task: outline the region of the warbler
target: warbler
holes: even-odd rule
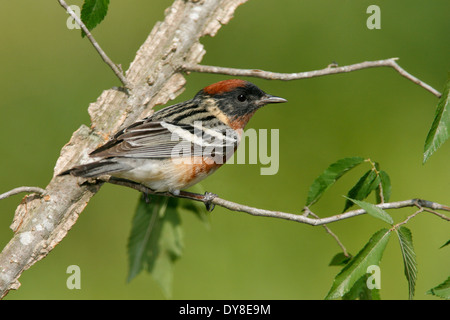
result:
[[[90,153],[91,158],[96,156],[99,160],[74,167],[59,174],[91,178],[107,175],[140,183],[157,192],[170,192],[174,194],[199,182],[217,170],[237,149],[245,126],[256,111],[266,104],[287,102],[286,99],[265,93],[255,85],[247,81],[235,79],[218,82],[205,87],[196,94],[193,99],[166,107],[143,119],[117,132],[107,143]]]

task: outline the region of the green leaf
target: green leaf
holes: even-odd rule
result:
[[[392,225],[393,224],[393,220],[392,218],[387,212],[371,203],[366,202],[353,199],[347,198],[348,199],[356,204],[366,211],[368,214],[372,216],[382,220]]]
[[[450,240],[449,240],[444,244],[439,248],[442,248],[450,244]]]
[[[91,30],[96,26],[104,19],[106,15],[108,10],[109,0],[85,0],[85,1],[82,7],[81,15],[81,19],[88,29]],[[82,37],[86,36],[85,35],[84,31],[82,31]]]
[[[360,157],[352,157],[339,160],[328,167],[319,177],[315,179],[309,190],[306,202],[306,206],[310,206],[318,200],[328,188],[332,186],[340,177],[348,171],[364,161],[364,158]]]
[[[450,72],[449,77],[444,91],[438,103],[433,122],[431,127],[426,138],[424,149],[423,163],[425,163],[434,152],[449,138],[450,128],[450,93],[449,95],[450,87]]]
[[[414,296],[415,290],[415,286],[417,275],[417,268],[416,255],[413,247],[412,236],[411,231],[407,228],[402,226],[396,230],[400,242],[400,246],[402,254],[404,265],[404,272],[408,282],[409,295],[409,299],[412,300]]]
[[[128,281],[130,281],[145,268],[150,272],[152,276],[161,287],[166,297],[170,297],[172,284],[173,272],[173,266],[176,260],[182,255],[183,245],[181,227],[181,222],[177,211],[178,203],[178,199],[156,196],[152,196],[149,204],[146,203],[143,197],[140,198],[132,224],[132,228],[128,243],[129,269]]]
[[[347,197],[357,200],[362,200],[368,197],[369,194],[378,187],[380,183],[380,179],[377,174],[374,170],[370,170],[364,174],[350,191],[348,192]],[[343,212],[344,212],[354,204],[350,199],[347,199]]]
[[[380,183],[377,187],[376,192],[376,199],[377,203],[386,202],[388,202],[390,198],[391,192],[391,184],[389,176],[386,172],[381,170],[380,172],[379,170],[379,176],[381,184],[381,190],[380,187]],[[380,195],[382,194],[383,196],[383,202]]]
[[[325,299],[335,299],[343,296],[350,291],[357,281],[366,274],[368,267],[372,265],[379,265],[382,256],[387,243],[390,237],[391,231],[384,228],[375,233],[364,247],[341,271],[335,278],[331,288]]]
[[[426,292],[428,294],[433,295],[446,299],[450,299],[450,276],[449,276],[446,281],[445,281],[441,284],[431,289]]]
[[[346,256],[342,251],[334,256],[329,264],[329,266],[343,266],[347,264],[352,258],[352,255]]]
[[[379,291],[381,290],[375,288],[371,289],[368,288],[367,283],[369,276],[370,275],[366,274],[356,281],[356,282],[353,286],[342,298],[344,300],[354,300],[358,299],[363,300],[380,300],[380,295]]]

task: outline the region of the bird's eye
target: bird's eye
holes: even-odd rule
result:
[[[241,95],[238,95],[237,99],[239,100],[237,101],[243,102],[247,100],[247,98],[244,94],[240,94]]]

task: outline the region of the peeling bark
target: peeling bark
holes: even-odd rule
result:
[[[70,140],[63,148],[54,168],[54,176],[46,188],[46,193],[42,198],[35,195],[26,196],[18,207],[11,227],[15,233],[0,255],[0,297],[4,296],[12,289],[17,289],[20,285],[18,279],[22,272],[44,257],[64,238],[92,197],[100,189],[101,185],[78,184],[83,180],[70,176],[58,177],[57,174],[63,170],[87,160],[89,152],[105,142],[111,135],[122,127],[150,114],[155,105],[164,104],[182,92],[185,82],[180,66],[187,63],[199,63],[206,52],[198,40],[204,35],[214,36],[222,25],[231,19],[236,8],[247,0],[209,0],[197,1],[177,0],[167,9],[164,21],[156,24],[148,37],[138,51],[126,74],[126,78],[132,86],[129,94],[117,89],[105,90],[95,102],[90,104],[88,109],[92,124],[90,128],[83,125],[73,134]]]

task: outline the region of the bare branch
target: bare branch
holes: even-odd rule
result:
[[[270,217],[294,221],[314,226],[323,225],[361,215],[367,212],[363,209],[358,209],[335,215],[324,218],[310,218],[306,215],[302,215],[277,211],[273,211],[251,207],[223,199],[217,196],[212,197],[183,191],[176,195],[169,192],[162,193],[158,193],[140,184],[127,180],[112,178],[104,180],[106,182],[131,188],[147,194],[152,194],[180,198],[187,198],[193,200],[220,206],[228,209],[232,211],[244,212],[254,216]],[[397,209],[409,207],[429,208],[435,210],[450,211],[450,207],[438,203],[420,199],[413,199],[409,200],[377,204],[376,206],[382,209]],[[439,214],[439,216],[445,220],[450,221],[449,217]],[[305,210],[311,215],[318,217],[306,207]]]
[[[45,193],[46,192],[44,189],[37,187],[31,187],[23,186],[11,190],[2,194],[0,194],[0,200],[2,200],[11,196],[14,195],[25,192],[28,193],[37,193],[41,195]]]
[[[120,67],[113,62],[107,55],[100,46],[92,35],[89,30],[82,21],[73,11],[66,3],[64,0],[57,0],[60,4],[69,14],[76,22],[79,25],[86,35],[86,36],[90,41],[103,60],[112,70],[122,83],[128,90],[133,88],[124,75]]]
[[[363,62],[355,64],[339,67],[334,64],[330,65],[324,69],[312,71],[293,73],[279,73],[255,69],[241,69],[191,64],[184,64],[181,68],[185,71],[205,73],[221,74],[235,76],[254,77],[271,80],[281,80],[286,81],[303,79],[316,77],[335,74],[351,72],[363,69],[379,67],[390,67],[396,70],[400,74],[411,81],[419,85],[439,98],[442,94],[430,86],[407,72],[396,63],[397,58],[391,58],[389,59]]]

